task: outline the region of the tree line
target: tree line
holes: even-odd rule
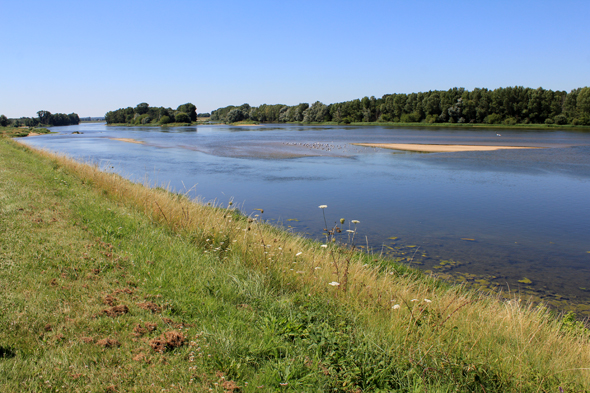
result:
[[[0,115],[0,126],[4,127],[11,126],[15,127],[26,126],[30,127],[43,126],[57,126],[76,125],[80,123],[80,119],[77,113],[72,113],[71,114],[57,113],[53,114],[48,111],[42,110],[37,112],[38,117],[23,117],[16,119],[9,119],[4,115]]]
[[[163,107],[151,107],[146,102],[138,104],[134,109],[133,107],[121,108],[114,111],[110,111],[105,114],[105,119],[107,124],[129,124],[138,125],[180,123],[191,123],[197,120],[197,107],[191,103],[182,104],[175,110]]]
[[[534,89],[517,86],[491,90],[484,88],[477,88],[471,91],[461,88],[453,88],[446,91],[440,90],[407,94],[387,94],[380,98],[370,97],[326,105],[318,101],[311,105],[304,103],[292,106],[264,104],[256,108],[246,104],[239,106],[228,106],[211,112],[211,120],[232,123],[243,120],[262,122],[333,122],[346,124],[359,122],[448,123],[505,124],[507,125],[526,124],[590,125],[590,88],[586,87],[575,89],[569,92],[548,90],[541,88]]]

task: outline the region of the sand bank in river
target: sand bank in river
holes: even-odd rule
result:
[[[145,144],[145,142],[134,140],[136,139],[128,138],[110,138],[108,139],[114,140],[126,142],[130,143],[141,144]]]
[[[353,143],[353,145],[383,148],[397,150],[420,152],[427,152],[431,153],[438,152],[454,152],[477,151],[492,151],[506,149],[526,149],[539,148],[537,147],[513,146],[506,146],[462,145],[429,144],[414,144],[400,143],[396,144],[390,143]]]

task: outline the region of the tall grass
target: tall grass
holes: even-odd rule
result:
[[[203,291],[216,298],[248,299],[239,315],[248,317],[249,303],[258,300],[264,318],[255,320],[261,338],[243,347],[236,335],[239,329],[252,333],[252,327],[236,322],[240,327],[225,327],[227,334],[216,334],[212,356],[215,367],[236,380],[256,375],[257,384],[287,389],[276,381],[299,381],[299,388],[311,389],[316,386],[345,391],[367,390],[472,391],[581,391],[590,389],[590,347],[587,336],[566,331],[559,320],[553,319],[546,310],[515,299],[508,301],[446,285],[417,271],[371,255],[357,252],[336,242],[328,242],[325,246],[267,224],[258,216],[245,217],[231,206],[208,206],[178,194],[133,183],[115,174],[44,151],[35,152],[100,195],[142,214],[155,226],[180,239],[213,265],[209,274],[200,267],[201,280],[189,280],[195,291]],[[181,304],[187,281],[160,265],[153,273],[161,275],[152,279],[177,282],[176,302]],[[229,278],[217,287],[207,287],[206,282],[225,270]],[[112,225],[104,230],[107,238],[117,239],[117,229]],[[303,382],[308,368],[320,370],[311,381]],[[201,306],[220,313],[219,306],[209,303]],[[294,360],[288,370],[280,359]],[[194,348],[202,348],[201,342],[194,342]],[[285,295],[291,300],[281,303]],[[206,340],[207,333],[198,340]]]

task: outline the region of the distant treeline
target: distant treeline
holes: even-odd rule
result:
[[[54,126],[77,125],[81,121],[77,113],[66,114],[60,113],[52,114],[48,111],[41,110],[37,112],[38,117],[23,117],[16,119],[9,119],[4,115],[0,115],[0,126],[4,127],[9,126],[18,127],[23,126],[34,127],[42,125],[43,126]]]
[[[129,107],[107,112],[105,118],[107,124],[111,124],[120,123],[137,125],[179,123],[190,123],[196,121],[197,117],[197,107],[191,103],[187,103],[179,106],[176,110],[170,108],[160,107],[151,107],[146,103],[140,103],[135,108]]]
[[[104,121],[106,119],[103,117],[84,117],[79,119],[83,122],[100,121]]]
[[[211,112],[211,120],[232,123],[243,120],[250,120],[260,122],[335,122],[348,124],[353,122],[452,123],[472,123],[495,124],[557,124],[590,125],[590,87],[575,89],[569,92],[527,88],[518,86],[491,90],[477,88],[470,92],[462,88],[406,94],[387,94],[380,98],[370,97],[326,105],[318,101],[311,105],[304,103],[294,106],[265,104],[258,107],[252,107],[246,104],[221,108]]]

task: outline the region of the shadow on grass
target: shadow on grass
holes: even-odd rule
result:
[[[11,348],[10,347],[0,346],[0,359],[6,359],[13,358],[16,356],[16,352]]]

